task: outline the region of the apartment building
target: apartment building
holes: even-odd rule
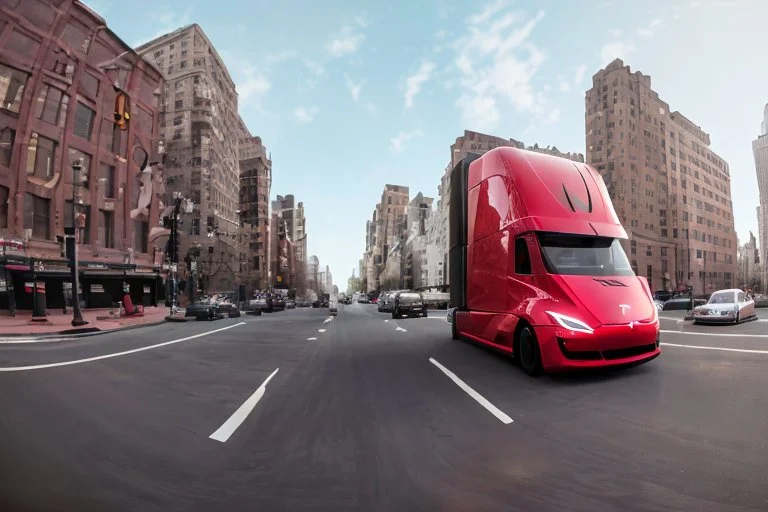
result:
[[[231,292],[240,284],[239,269],[242,247],[239,236],[240,185],[239,142],[245,137],[237,110],[237,95],[234,84],[221,58],[199,25],[191,24],[139,46],[136,51],[160,70],[165,78],[165,85],[162,91],[162,113],[160,117],[160,127],[165,146],[165,203],[170,203],[173,192],[179,192],[191,198],[195,206],[193,214],[184,219],[184,235],[180,240],[180,254],[187,254],[196,262],[197,278],[201,292]],[[180,266],[180,272],[190,271]]]
[[[239,149],[240,183],[240,218],[242,223],[241,234],[245,248],[241,256],[241,269],[249,288],[262,290],[269,286],[269,264],[271,255],[269,202],[272,174],[272,162],[260,137],[252,137],[242,122]]]
[[[601,173],[614,203],[615,209],[629,236],[625,247],[636,273],[646,276],[654,290],[692,287],[696,294],[706,294],[735,285],[737,244],[733,217],[728,164],[710,149],[710,135],[679,112],[672,110],[651,87],[651,77],[631,70],[619,58],[594,75],[592,87],[586,94],[586,130],[587,162]]]
[[[760,133],[757,138],[752,143],[759,194],[759,206],[757,207],[758,227],[758,241],[760,257],[760,263],[757,271],[759,280],[764,286],[768,286],[768,251],[768,103],[764,108]]]
[[[290,256],[295,263],[290,269],[290,278],[283,276],[280,280],[289,279],[291,288],[296,288],[300,295],[304,293],[307,283],[307,243],[306,222],[303,202],[297,202],[292,194],[284,196],[279,196],[272,202],[273,230],[271,240],[273,254],[272,259],[273,279],[287,268],[282,266],[286,262],[281,263],[277,252],[283,242],[283,252],[290,250]]]
[[[367,286],[367,291],[379,290],[381,285],[379,278],[386,265],[390,251],[403,236],[407,236],[407,227],[406,223],[409,198],[409,189],[405,186],[387,184],[384,188],[380,202],[376,205],[371,220],[366,225],[366,249],[364,258],[366,262],[365,279]]]
[[[134,303],[156,304],[162,288],[149,235],[151,227],[157,227],[161,206],[156,196],[162,192],[162,167],[155,164],[158,159],[158,94],[164,85],[161,72],[142,59],[106,25],[105,20],[80,2],[68,0],[56,2],[0,2],[0,239],[4,249],[0,258],[0,309],[32,308],[32,295],[24,284],[33,280],[44,283],[48,308],[62,308],[72,291],[67,261],[62,251],[65,228],[75,228],[79,245],[81,296],[87,307],[110,307],[123,298],[123,283],[128,283]],[[114,118],[118,93],[127,95],[130,119],[121,130]],[[83,162],[78,184],[73,191],[73,161]]]

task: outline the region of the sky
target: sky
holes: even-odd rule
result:
[[[768,10],[767,0],[584,0],[492,1],[478,0],[301,1],[225,0],[85,0],[125,42],[135,46],[187,24],[198,23],[220,53],[238,89],[240,114],[253,134],[261,136],[273,159],[272,196],[292,194],[305,206],[309,252],[331,267],[335,282],[342,290],[365,249],[365,227],[386,183],[409,186],[412,198],[417,192],[436,197],[438,183],[450,159],[450,145],[467,129],[585,154],[584,97],[594,74],[615,58],[648,75],[661,98],[711,135],[711,148],[730,164],[736,230],[741,241],[757,229],[758,195],[751,141],[757,137],[768,96],[764,33]]]

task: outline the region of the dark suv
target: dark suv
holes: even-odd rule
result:
[[[427,306],[420,293],[411,291],[402,291],[395,294],[392,304],[392,318],[395,319],[404,316],[422,316],[426,317],[428,313]]]

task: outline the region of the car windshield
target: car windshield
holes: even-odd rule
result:
[[[731,304],[735,303],[735,294],[732,292],[717,292],[713,293],[708,302],[710,304]]]
[[[546,268],[549,273],[567,275],[608,276],[635,276],[619,240],[613,238],[553,233],[539,233],[538,238]]]

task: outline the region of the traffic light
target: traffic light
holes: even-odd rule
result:
[[[128,96],[125,92],[121,91],[116,95],[115,104],[114,121],[121,130],[127,130],[130,119],[130,100]]]

